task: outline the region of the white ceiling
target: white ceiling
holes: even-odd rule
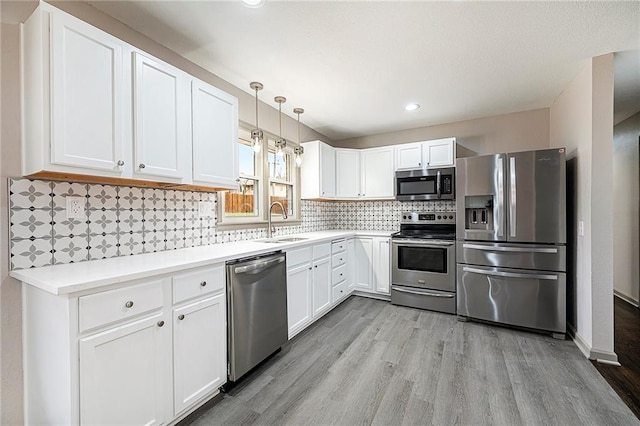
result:
[[[256,80],[266,85],[259,97],[272,105],[275,94],[289,98],[282,111],[292,116],[293,107],[306,108],[301,121],[334,140],[550,106],[589,58],[604,53],[640,49],[640,2],[511,2],[285,1],[267,0],[265,7],[253,10],[235,1],[89,1],[97,8],[250,93],[249,82]],[[415,101],[423,106],[415,112],[404,112],[403,105]]]

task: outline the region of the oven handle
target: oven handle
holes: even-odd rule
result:
[[[445,298],[452,298],[456,296],[453,294],[434,293],[428,292],[415,291],[402,288],[394,287],[392,289],[399,292],[417,295],[421,295],[434,297]]]
[[[410,239],[392,239],[392,243],[398,245],[410,244],[421,245],[425,247],[433,246],[442,247],[450,247],[455,245],[455,242],[444,242],[436,241],[422,240],[418,241]]]
[[[487,246],[475,244],[463,244],[463,248],[475,249],[485,251],[498,251],[507,252],[530,253],[558,253],[558,248],[537,248],[515,247],[509,247]]]
[[[538,274],[533,274],[513,273],[509,272],[487,271],[482,269],[467,267],[463,267],[463,271],[468,272],[476,273],[484,275],[493,276],[507,277],[514,278],[537,279],[544,280],[551,280],[558,281],[558,275]]]

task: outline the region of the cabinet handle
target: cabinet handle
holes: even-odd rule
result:
[[[237,182],[239,183],[240,182],[240,178],[237,178],[236,181]]]
[[[125,303],[125,307],[128,308],[132,308],[134,304],[134,302],[132,301],[128,301]]]
[[[165,321],[161,320],[157,322],[158,327],[162,327],[164,326],[164,322]]]
[[[184,320],[185,316],[182,314],[181,313],[178,317],[178,320]]]
[[[316,268],[317,268],[317,265],[313,266]]]
[[[421,162],[420,163],[419,161],[418,166],[421,166]]]
[[[124,166],[124,164],[125,164],[123,160],[119,160],[117,163],[118,166]]]
[[[207,283],[206,281],[202,281],[200,284],[200,286],[204,287],[208,284]]]
[[[141,163],[140,165],[139,163],[139,168],[142,169],[144,169],[146,167],[145,164]]]

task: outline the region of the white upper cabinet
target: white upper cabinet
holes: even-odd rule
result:
[[[193,79],[192,84],[192,104],[191,109],[192,113],[193,177],[193,184],[211,185],[233,189],[238,187],[237,179],[239,175],[238,156],[238,125],[238,99],[216,88],[201,81]]]
[[[361,151],[361,168],[362,172],[361,191],[361,196],[369,199],[394,198],[394,151],[393,147],[382,147],[380,148],[365,149]]]
[[[134,133],[134,177],[146,179],[156,177],[163,178],[180,183],[191,183],[191,156],[190,101],[189,76],[176,68],[135,51],[134,56],[134,112],[133,117]]]
[[[303,162],[301,168],[301,199],[332,198],[335,196],[336,188],[336,160],[334,148],[321,141],[314,141],[300,144],[304,147]]]
[[[424,168],[450,167],[455,166],[456,150],[456,138],[445,138],[442,139],[404,144],[395,146],[396,162],[396,170],[407,169]]]
[[[128,66],[127,45],[115,38],[79,20],[42,4],[25,24],[23,44],[25,121],[25,134],[23,150],[23,174],[30,174],[47,171],[117,177],[126,176],[131,165],[127,163],[125,115],[130,99],[125,70]]]
[[[360,164],[360,151],[353,149],[336,149],[336,198],[357,198],[361,196],[361,191],[360,187],[361,183]]]
[[[196,184],[218,188],[235,188],[238,175],[237,155],[238,107],[236,98],[195,79],[189,75],[80,20],[42,1],[23,26],[24,128],[22,174],[26,176],[56,173],[87,175],[109,178],[132,178],[180,184]],[[192,167],[192,158],[198,159]]]

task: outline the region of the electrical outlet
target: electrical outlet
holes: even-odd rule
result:
[[[85,197],[79,196],[66,196],[66,213],[67,219],[78,218],[84,218],[85,214]]]
[[[203,218],[212,218],[213,216],[213,203],[209,201],[199,201],[198,204],[198,217]]]

